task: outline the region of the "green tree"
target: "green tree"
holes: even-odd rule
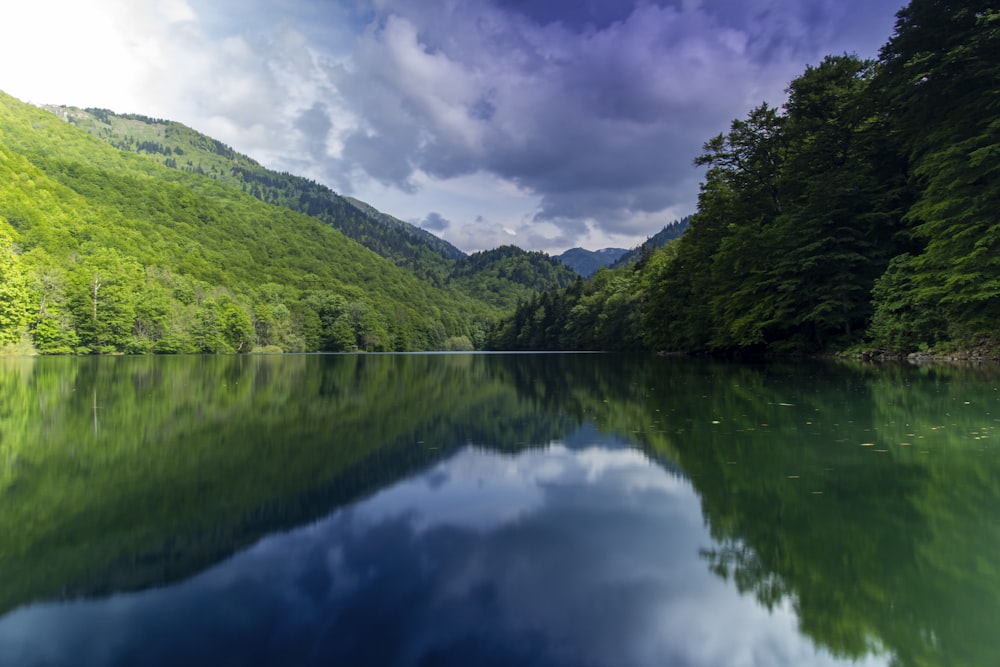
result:
[[[223,335],[229,348],[238,353],[248,352],[252,349],[255,338],[255,331],[250,314],[240,305],[231,299],[222,299],[221,323]]]
[[[893,129],[898,133],[912,165],[910,175],[918,196],[908,215],[922,246],[913,256],[909,303],[925,311],[916,321],[932,320],[935,313],[949,322],[949,337],[968,340],[983,336],[996,338],[996,323],[1000,315],[1000,220],[995,213],[1000,194],[1000,101],[996,94],[996,81],[1000,79],[1000,60],[996,57],[1000,34],[1000,11],[988,0],[948,2],[941,0],[914,0],[898,14],[895,34],[881,51],[883,66],[879,81],[883,102],[891,110]],[[883,322],[898,310],[885,303],[878,304]]]
[[[29,294],[17,251],[12,239],[11,231],[5,221],[0,217],[0,345],[15,342],[20,339],[29,314]]]
[[[81,345],[94,352],[121,351],[130,348],[136,319],[136,306],[144,281],[144,270],[137,261],[112,248],[88,246],[82,250],[87,253],[72,270],[69,283],[69,305],[73,313]]]
[[[255,331],[251,317],[248,311],[226,294],[220,297],[205,299],[196,311],[192,335],[195,347],[199,352],[220,353],[245,353],[251,351],[255,338]]]
[[[214,353],[232,352],[233,348],[228,344],[224,331],[223,308],[214,298],[206,298],[197,308],[192,329],[192,340],[195,350],[199,352]]]

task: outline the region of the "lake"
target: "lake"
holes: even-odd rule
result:
[[[563,665],[625,666],[996,665],[1000,650],[1000,374],[996,367],[857,365],[810,362],[753,364],[595,354],[430,354],[0,359],[0,664],[23,666],[214,665]]]

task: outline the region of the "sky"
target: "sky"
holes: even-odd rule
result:
[[[873,58],[889,37],[903,0],[265,0],[34,0],[4,3],[0,11],[0,89],[26,102],[104,108],[179,121],[226,143],[273,169],[309,177],[436,234],[468,252],[509,244],[555,254],[569,248],[634,247],[672,221],[694,212],[703,171],[692,164],[703,144],[760,103],[783,104],[787,83],[828,54],[852,53]]]

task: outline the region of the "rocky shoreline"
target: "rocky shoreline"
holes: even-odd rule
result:
[[[867,361],[906,361],[912,363],[953,362],[992,363],[1000,362],[1000,348],[991,345],[958,350],[942,351],[929,350],[924,352],[898,353],[875,349],[862,350],[860,357]]]

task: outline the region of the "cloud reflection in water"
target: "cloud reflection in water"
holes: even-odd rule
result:
[[[712,543],[702,520],[699,500],[687,480],[660,467],[634,450],[597,447],[571,449],[558,444],[509,456],[469,447],[430,469],[309,526],[268,537],[250,549],[177,586],[100,600],[31,606],[0,619],[0,663],[28,665],[210,664],[327,665],[732,665],[832,665],[838,662],[798,633],[795,612],[787,600],[770,613],[711,573],[698,551]]]

